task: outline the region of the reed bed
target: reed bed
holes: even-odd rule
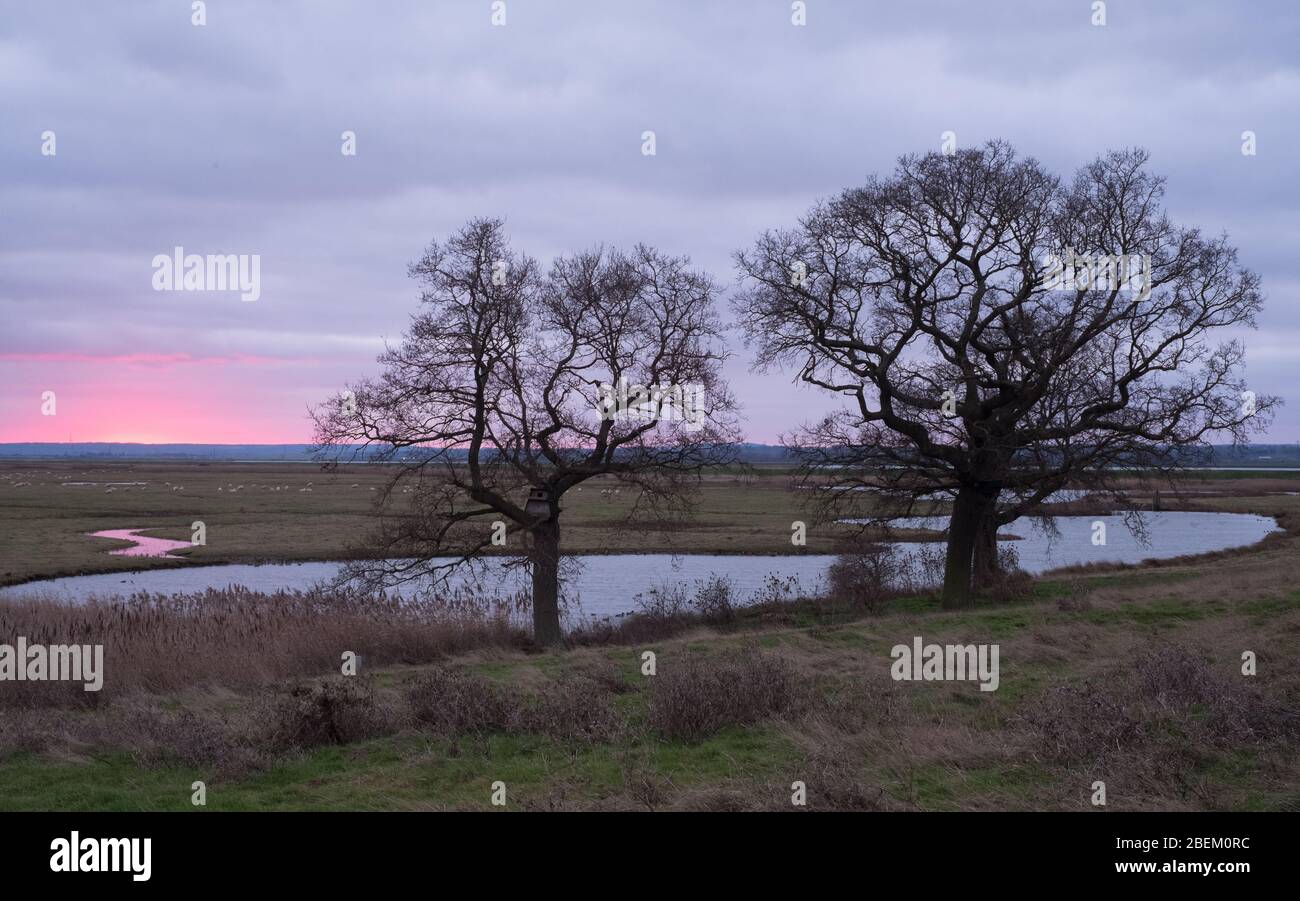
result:
[[[0,604],[0,642],[12,643],[24,635],[29,645],[104,645],[104,687],[98,692],[85,692],[80,683],[10,682],[0,694],[0,706],[93,706],[127,692],[163,693],[193,686],[243,688],[291,677],[340,673],[345,652],[355,653],[365,666],[428,663],[471,648],[496,647],[523,648],[530,643],[522,616],[526,598],[489,598],[466,592],[417,600],[334,590],[261,593],[236,586],[180,595],[137,594],[126,598],[77,604],[35,599]]]

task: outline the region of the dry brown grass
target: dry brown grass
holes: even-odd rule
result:
[[[61,705],[92,706],[131,692],[162,693],[199,685],[247,688],[290,677],[340,672],[344,652],[359,654],[365,667],[428,662],[476,647],[526,647],[530,641],[511,606],[471,599],[401,602],[339,592],[303,592],[260,594],[239,587],[188,595],[162,596],[138,595],[123,601],[74,605],[43,600],[0,604],[0,634],[7,642],[24,635],[30,644],[87,644],[104,646],[104,685],[100,692],[84,692],[80,683],[9,683],[0,697],[3,706]]]

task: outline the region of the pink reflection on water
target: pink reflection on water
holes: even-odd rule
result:
[[[138,557],[166,557],[174,559],[184,559],[175,556],[171,551],[192,547],[190,542],[146,536],[139,534],[144,529],[118,529],[116,530],[106,530],[87,534],[91,537],[115,539],[136,542],[132,547],[109,551],[109,555],[116,555]]]

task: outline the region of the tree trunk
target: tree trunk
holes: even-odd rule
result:
[[[562,644],[562,635],[559,617],[559,527],[557,522],[553,519],[540,525],[534,530],[530,558],[532,570],[532,601],[534,632],[534,640],[540,647],[556,647]]]
[[[972,571],[973,586],[978,591],[996,583],[1001,574],[997,542],[996,501],[997,495],[993,495],[986,511],[977,524],[974,541]]]
[[[986,488],[973,485],[966,485],[960,488],[954,503],[950,521],[941,604],[946,608],[956,608],[972,606],[975,597],[974,560],[977,541],[984,543],[986,555],[989,538],[989,519],[996,505],[996,492],[990,494]],[[994,559],[996,559],[996,549],[994,545]]]

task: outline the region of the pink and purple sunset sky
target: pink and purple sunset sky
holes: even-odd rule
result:
[[[493,27],[488,3],[230,3],[209,3],[207,25],[191,26],[189,3],[13,4],[0,27],[0,441],[300,443],[312,437],[306,409],[375,369],[383,341],[398,339],[419,295],[405,271],[425,245],[475,216],[505,216],[516,248],[543,260],[602,242],[625,246],[641,240],[691,258],[729,289],[735,282],[731,256],[765,229],[790,225],[813,201],[890,169],[899,154],[932,150],[950,129],[964,146],[1002,137],[1064,176],[1107,148],[1143,145],[1168,181],[1166,203],[1174,221],[1230,234],[1245,264],[1262,274],[1267,301],[1258,332],[1245,333],[1250,386],[1290,400],[1263,441],[1300,441],[1295,392],[1300,356],[1300,100],[1300,9],[1284,0],[1252,5],[1250,18],[1211,0],[1112,5],[1105,28],[1090,26],[1088,3],[1007,2],[991,6],[956,0],[885,7],[827,0],[809,4],[807,26],[791,26],[788,3],[509,4],[508,25]],[[791,385],[788,373],[753,374],[738,336],[727,372],[745,411],[748,440],[766,442],[830,407],[830,399]],[[151,260],[179,245],[189,253],[261,255],[261,298],[245,304],[236,293],[154,292]],[[1240,153],[1245,129],[1257,133],[1258,155]],[[641,155],[641,134],[656,132],[657,156]],[[340,154],[342,132],[356,132],[357,155]],[[45,391],[56,392],[57,415],[41,415]],[[55,132],[57,155],[40,153],[46,131]]]

